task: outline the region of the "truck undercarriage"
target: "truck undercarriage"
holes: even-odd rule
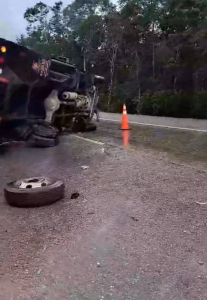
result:
[[[95,108],[97,104],[99,95],[99,89],[104,81],[103,77],[84,72],[78,71],[74,66],[69,64],[66,58],[60,57],[45,58],[40,54],[9,41],[0,38],[0,132],[1,144],[10,139],[28,139],[34,132],[34,128],[40,126],[48,132],[49,136],[44,133],[40,138],[49,138],[54,140],[54,135],[57,136],[59,132],[68,129],[74,131],[96,130],[96,126],[91,124]],[[28,134],[18,136],[17,132],[28,126]]]

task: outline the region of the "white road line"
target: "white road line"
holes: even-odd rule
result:
[[[164,125],[160,125],[147,123],[134,122],[129,121],[130,124],[133,124],[145,126],[157,127],[164,128],[180,130],[191,131],[202,132],[207,133],[207,130],[196,129],[192,128],[178,127]],[[120,120],[116,120],[110,119],[100,118],[100,120],[114,122],[120,122],[118,123],[122,122]]]
[[[71,135],[73,136],[80,139],[93,143],[100,145],[104,145],[104,143],[90,139],[86,138],[76,135]]]

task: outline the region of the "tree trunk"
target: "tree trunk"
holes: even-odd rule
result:
[[[175,75],[173,83],[174,91],[175,93],[176,91],[176,87],[177,77]]]
[[[139,58],[138,53],[139,52],[135,51],[135,55],[136,67],[136,76],[137,80],[138,92],[138,99],[136,105],[136,113],[139,113],[139,106],[141,94],[141,90],[139,76]]]
[[[83,51],[83,71],[86,72],[86,52],[84,48]]]
[[[152,51],[153,51],[152,54],[152,62],[153,74],[153,78],[155,78],[155,46],[153,42],[152,47],[153,48]]]
[[[139,59],[137,51],[135,52],[136,60],[136,73],[138,88],[138,100],[140,100],[141,95],[141,91],[139,77]]]
[[[112,57],[110,61],[110,81],[108,91],[109,91],[108,95],[107,106],[108,110],[109,108],[111,101],[113,89],[113,81],[114,77],[115,63],[117,55],[118,45],[117,43],[113,45],[112,52]]]

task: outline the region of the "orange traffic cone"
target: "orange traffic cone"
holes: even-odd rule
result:
[[[130,130],[129,124],[128,123],[128,119],[126,106],[127,105],[123,104],[123,110],[122,119],[122,123],[121,130]]]

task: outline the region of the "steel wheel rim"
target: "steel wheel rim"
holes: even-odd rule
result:
[[[20,189],[28,189],[43,188],[49,186],[51,184],[46,178],[42,177],[33,177],[31,178],[27,178],[17,181],[14,183],[15,187],[19,188]]]

